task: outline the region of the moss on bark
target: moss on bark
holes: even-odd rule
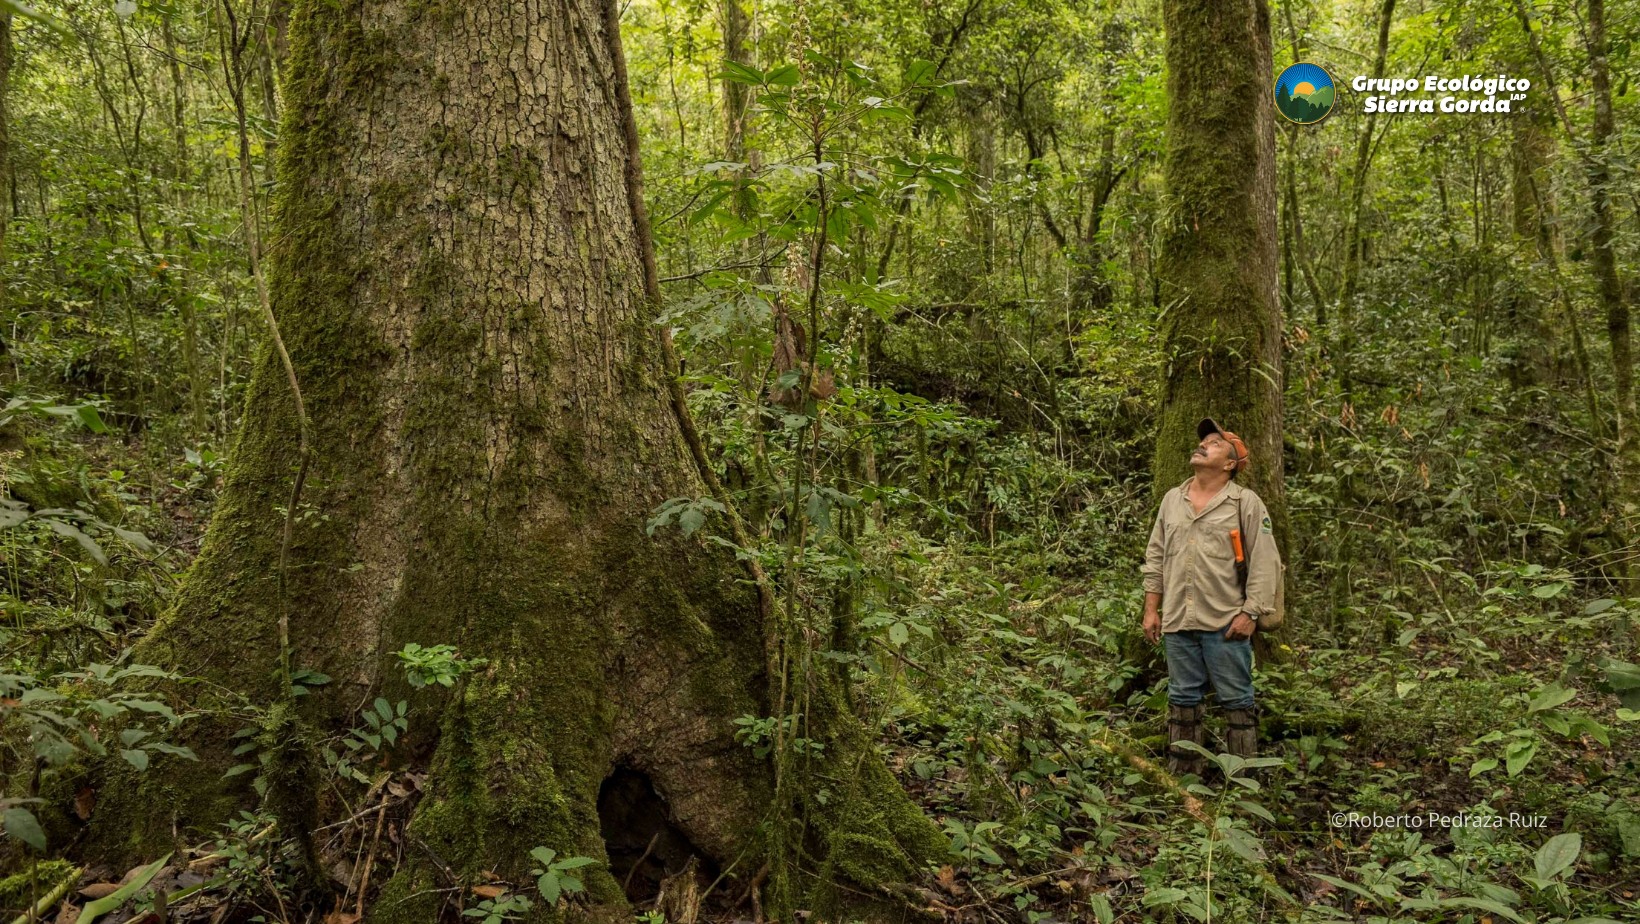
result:
[[[663,355],[644,290],[638,232],[623,175],[627,149],[601,0],[540,7],[526,0],[490,0],[471,7],[353,0],[297,0],[269,270],[272,301],[310,411],[314,452],[282,601],[274,568],[296,451],[294,408],[275,358],[260,361],[216,515],[178,600],[140,655],[268,703],[280,700],[278,618],[289,615],[294,663],[335,679],[279,718],[279,743],[345,731],[361,698],[403,692],[392,653],[408,642],[453,644],[486,664],[452,697],[418,698],[410,735],[433,750],[426,791],[409,825],[410,845],[371,913],[373,922],[435,921],[447,887],[489,871],[525,884],[533,846],[602,861],[585,871],[592,907],[619,914],[626,903],[607,866],[597,807],[600,784],[619,765],[646,776],[693,851],[744,878],[760,867],[772,791],[771,769],[734,740],[735,717],[769,713],[762,619],[755,593],[730,551],[696,540],[644,534],[651,512],[669,498],[705,493],[667,401]],[[828,696],[824,723],[851,775],[828,773],[859,795],[815,808],[816,864],[850,891],[876,896],[943,854],[943,840],[889,776],[860,728]],[[235,785],[221,781],[228,728],[201,734],[202,765],[160,800],[111,787],[93,823],[103,852],[131,852],[176,820],[198,834],[228,816]],[[294,823],[327,806],[300,800],[311,765],[294,759],[276,807]]]
[[[1196,423],[1210,415],[1245,438],[1253,466],[1237,478],[1255,489],[1271,511],[1279,541],[1286,540],[1286,510],[1282,479],[1282,360],[1276,224],[1274,110],[1271,102],[1272,56],[1268,10],[1264,0],[1168,0],[1164,4],[1169,108],[1164,173],[1169,204],[1161,265],[1165,369],[1153,470],[1156,498],[1191,474],[1187,458],[1197,442]]]

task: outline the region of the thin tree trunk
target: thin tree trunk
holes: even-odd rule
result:
[[[10,155],[9,116],[9,79],[13,61],[12,16],[10,12],[0,11],[0,190],[12,190],[12,202],[15,203],[15,186]],[[4,266],[6,259],[6,238],[9,221],[12,216],[10,208],[0,215],[0,267]],[[8,297],[7,282],[8,274],[0,271],[0,312],[4,312]],[[10,351],[4,336],[4,331],[0,331],[0,357],[6,357]],[[16,373],[15,357],[10,365]]]
[[[1376,112],[1368,112],[1358,140],[1352,182],[1342,289],[1340,299],[1340,342],[1336,355],[1342,388],[1347,400],[1351,392],[1356,318],[1355,302],[1364,253],[1363,228],[1366,189],[1370,174]],[[1396,0],[1384,0],[1379,14],[1377,44],[1372,77],[1383,78],[1386,69],[1389,39]]]
[[[1640,473],[1640,461],[1634,459],[1640,448],[1636,435],[1631,324],[1615,262],[1610,196],[1610,171],[1606,146],[1614,129],[1603,0],[1590,0],[1587,36],[1594,117],[1589,143],[1580,153],[1588,180],[1593,225],[1590,236],[1595,279],[1605,313],[1614,374],[1614,422],[1617,496],[1623,536],[1628,534],[1627,520],[1637,514],[1636,480]],[[1559,94],[1556,78],[1523,0],[1515,0],[1515,10],[1567,138],[1576,146],[1577,136]],[[1597,434],[1604,430],[1598,417],[1590,422]]]
[[[1290,126],[1289,131],[1289,151],[1285,180],[1286,211],[1289,216],[1296,267],[1314,304],[1317,332],[1324,340],[1327,321],[1325,297],[1313,273],[1306,243],[1301,206],[1297,189],[1296,166],[1298,157],[1299,126]]]
[[[1613,365],[1618,451],[1617,481],[1624,493],[1622,515],[1627,519],[1640,514],[1634,484],[1640,473],[1640,433],[1640,422],[1636,420],[1630,314],[1616,264],[1611,198],[1611,176],[1608,147],[1614,128],[1606,35],[1604,0],[1589,0],[1587,34],[1593,110],[1590,144],[1586,157],[1593,226],[1590,233],[1593,270],[1605,315]]]
[[[1554,262],[1557,307],[1560,294],[1558,246],[1553,228],[1557,221],[1549,181],[1549,164],[1554,148],[1553,137],[1544,130],[1544,112],[1540,106],[1530,106],[1511,121],[1512,142],[1511,147],[1510,223],[1518,248],[1528,248],[1544,263]],[[1546,323],[1544,307],[1530,289],[1517,289],[1510,294],[1507,318],[1517,355],[1508,370],[1509,381],[1516,388],[1536,385],[1555,375],[1558,346],[1554,327]],[[1579,385],[1588,385],[1580,377]]]
[[[174,14],[166,10],[161,16],[161,32],[171,85],[171,126],[173,146],[171,161],[173,207],[181,214],[189,202],[187,187],[192,178],[186,127],[186,86],[173,24]],[[198,319],[193,296],[185,284],[176,281],[175,274],[166,273],[170,293],[176,301],[183,323],[183,352],[188,380],[187,384],[192,435],[196,440],[205,436],[208,420],[205,403],[208,379],[204,374],[200,359]],[[174,222],[166,221],[162,227],[162,249],[169,260],[178,257],[173,251]],[[189,229],[186,234],[189,251],[194,249],[194,236]]]
[[[749,109],[750,88],[745,84],[725,77],[722,83],[726,125],[725,144],[726,159],[732,162],[742,162],[746,152],[745,139]],[[741,0],[723,0],[722,27],[725,62],[747,66],[752,64],[748,44],[749,18]]]

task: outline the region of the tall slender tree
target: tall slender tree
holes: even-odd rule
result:
[[[1347,399],[1352,393],[1356,318],[1355,304],[1365,249],[1366,190],[1369,184],[1375,136],[1376,112],[1368,112],[1357,141],[1354,169],[1352,175],[1342,289],[1339,301],[1339,342],[1334,356],[1343,390]],[[1386,72],[1391,28],[1396,0],[1383,0],[1378,19],[1377,41],[1372,74],[1375,79],[1383,77]]]
[[[1588,0],[1585,34],[1590,71],[1593,118],[1586,161],[1592,217],[1590,236],[1593,270],[1605,315],[1614,373],[1620,483],[1629,486],[1640,472],[1640,421],[1636,421],[1631,318],[1616,260],[1609,143],[1615,130],[1604,0]],[[1640,500],[1626,488],[1623,497],[1625,519],[1640,516]]]
[[[406,857],[372,921],[435,922],[448,878],[495,869],[519,879],[535,846],[600,860],[586,880],[594,904],[618,910],[635,865],[697,863],[751,879],[762,864],[801,854],[824,871],[815,880],[870,894],[913,875],[944,849],[940,836],[888,774],[826,677],[790,677],[803,736],[825,746],[772,766],[736,741],[736,718],[769,716],[779,665],[765,655],[774,616],[730,551],[669,530],[646,536],[646,523],[668,499],[707,496],[711,483],[654,319],[657,284],[614,2],[582,0],[544,7],[520,0],[426,5],[409,0],[296,0],[269,261],[271,303],[293,368],[271,352],[261,358],[215,518],[175,607],[145,643],[143,655],[268,703],[269,797],[289,836],[341,807],[316,802],[308,734],[344,728],[361,697],[407,695],[392,653],[408,643],[450,643],[485,664],[447,697],[416,699],[411,749],[430,752],[430,778],[412,821]],[[245,793],[209,774],[148,775],[141,791],[93,818],[105,844],[217,822]],[[335,679],[314,697],[289,698],[290,672],[317,670]],[[205,767],[220,769],[221,743],[200,735]],[[828,777],[829,798],[809,798],[806,771]],[[292,473],[305,471],[307,489],[291,504]],[[302,423],[288,372],[294,372],[310,425]]]
[[[1265,0],[1167,0],[1164,6],[1169,107],[1164,175],[1170,211],[1162,247],[1162,321],[1165,369],[1153,470],[1157,497],[1188,475],[1188,453],[1197,441],[1195,426],[1202,416],[1215,416],[1246,439],[1254,464],[1243,476],[1266,502],[1284,535],[1281,322],[1278,283],[1274,106],[1271,99],[1272,55],[1269,15]]]
[[[4,206],[0,213],[0,266],[4,266],[7,229],[11,215],[11,204],[14,199],[12,192],[14,182],[11,167],[8,102],[10,77],[13,55],[12,26],[12,14],[7,10],[0,12],[0,196],[4,196]],[[0,273],[0,307],[4,306],[6,295],[5,273]],[[9,351],[3,334],[0,332],[0,357]]]
[[[1615,479],[1620,535],[1630,535],[1632,521],[1640,512],[1640,497],[1636,493],[1635,476],[1640,473],[1640,421],[1636,421],[1631,320],[1616,262],[1612,206],[1610,153],[1607,148],[1614,130],[1604,0],[1591,0],[1584,29],[1591,87],[1593,117],[1587,141],[1580,139],[1560,95],[1555,73],[1534,25],[1535,11],[1530,11],[1526,0],[1516,0],[1514,8],[1556,113],[1569,141],[1578,150],[1586,175],[1592,222],[1589,229],[1592,269],[1605,317],[1613,369],[1614,399]],[[1597,429],[1601,428],[1598,417],[1590,422]]]

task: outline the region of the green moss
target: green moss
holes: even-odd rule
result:
[[[240,724],[227,713],[215,711],[226,706],[221,701],[203,699],[193,704],[203,715],[189,724],[186,741],[201,757],[196,761],[156,754],[147,771],[138,771],[114,755],[83,766],[72,766],[48,777],[41,795],[67,819],[81,786],[92,786],[96,805],[77,852],[87,859],[117,865],[151,859],[178,847],[193,844],[219,833],[221,823],[257,803],[247,775],[225,780],[223,772],[233,761],[230,738]]]
[[[604,857],[595,805],[604,769],[596,751],[607,739],[607,716],[592,710],[573,728],[563,726],[589,703],[535,696],[539,681],[517,662],[505,662],[470,680],[448,712],[430,777],[430,789],[411,823],[410,834],[421,848],[387,885],[379,903],[385,911],[371,921],[432,921],[427,902],[394,904],[400,898],[425,889],[441,865],[467,883],[480,883],[482,873],[493,872],[514,883],[529,883],[530,849],[546,845],[564,856]],[[602,865],[585,868],[586,898],[601,906],[626,907],[619,885]],[[531,920],[553,920],[555,916],[540,908]]]
[[[30,906],[38,897],[46,894],[68,876],[77,873],[78,867],[66,860],[58,859],[40,860],[16,873],[0,879],[0,908],[22,908]]]
[[[615,340],[620,366],[608,380],[616,394],[522,395],[502,362],[526,367],[535,388],[588,384],[558,364],[599,359],[554,355],[553,319],[519,293],[471,285],[462,220],[428,224],[442,207],[421,177],[380,177],[366,189],[343,167],[358,156],[353,107],[367,107],[411,71],[386,35],[366,28],[358,0],[298,0],[269,276],[273,303],[310,412],[313,467],[291,553],[286,600],[275,569],[300,430],[283,368],[270,352],[258,361],[239,438],[203,553],[145,652],[264,703],[281,701],[277,621],[288,612],[298,663],[337,676],[336,689],[273,710],[263,742],[278,766],[269,781],[269,806],[292,828],[313,824],[314,734],[346,728],[362,677],[383,693],[404,689],[391,653],[409,642],[452,645],[487,664],[442,702],[422,697],[410,718],[413,735],[437,738],[423,797],[414,814],[402,863],[374,905],[373,922],[432,921],[449,888],[493,873],[526,884],[534,846],[604,860],[596,797],[613,764],[623,654],[642,641],[689,665],[688,689],[701,720],[728,733],[736,716],[767,711],[760,683],[764,631],[754,594],[729,552],[675,536],[648,538],[642,524],[663,493],[694,486],[654,377],[659,367],[655,332],[642,312],[630,311],[596,334]],[[827,755],[793,791],[831,790],[825,803],[795,797],[790,814],[812,818],[800,859],[836,898],[913,878],[944,852],[943,838],[894,782],[834,687],[819,697]],[[94,823],[113,842],[133,849],[169,822],[154,805],[190,804],[188,826],[197,830],[231,814],[244,790],[224,782],[226,733],[201,728],[201,763],[172,796],[125,797]],[[534,147],[508,146],[490,161],[460,132],[431,128],[412,160],[444,159],[439,174],[471,198],[527,196],[544,168]],[[349,622],[359,591],[347,572],[377,500],[389,505],[404,557],[368,589],[378,601],[369,626]],[[400,346],[378,334],[384,286],[409,318],[413,370],[386,383]],[[590,903],[620,912],[626,904],[617,881],[600,865],[583,870]],[[606,261],[609,277],[581,280],[591,290],[637,288],[620,261]],[[746,760],[747,787],[759,809],[772,797],[770,776]],[[495,332],[518,335],[520,355],[501,357]],[[758,849],[754,815],[735,840]],[[397,414],[392,446],[381,445],[387,413]],[[632,458],[604,458],[609,446],[631,447]],[[580,227],[576,246],[590,247],[589,230]],[[427,244],[453,240],[456,255]]]
[[[413,852],[406,856],[406,861],[383,887],[370,906],[367,915],[367,924],[424,924],[440,920],[440,911],[450,899],[448,892],[441,892],[442,882],[435,876],[430,860],[424,855],[418,856]]]

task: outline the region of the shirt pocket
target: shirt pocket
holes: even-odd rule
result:
[[[1164,559],[1170,560],[1177,557],[1185,541],[1185,528],[1177,522],[1164,522],[1163,527]]]
[[[1234,549],[1230,536],[1231,531],[1240,528],[1234,505],[1226,503],[1202,519],[1197,525],[1197,542],[1204,557],[1219,561],[1234,560]],[[1245,549],[1245,536],[1243,539]]]

